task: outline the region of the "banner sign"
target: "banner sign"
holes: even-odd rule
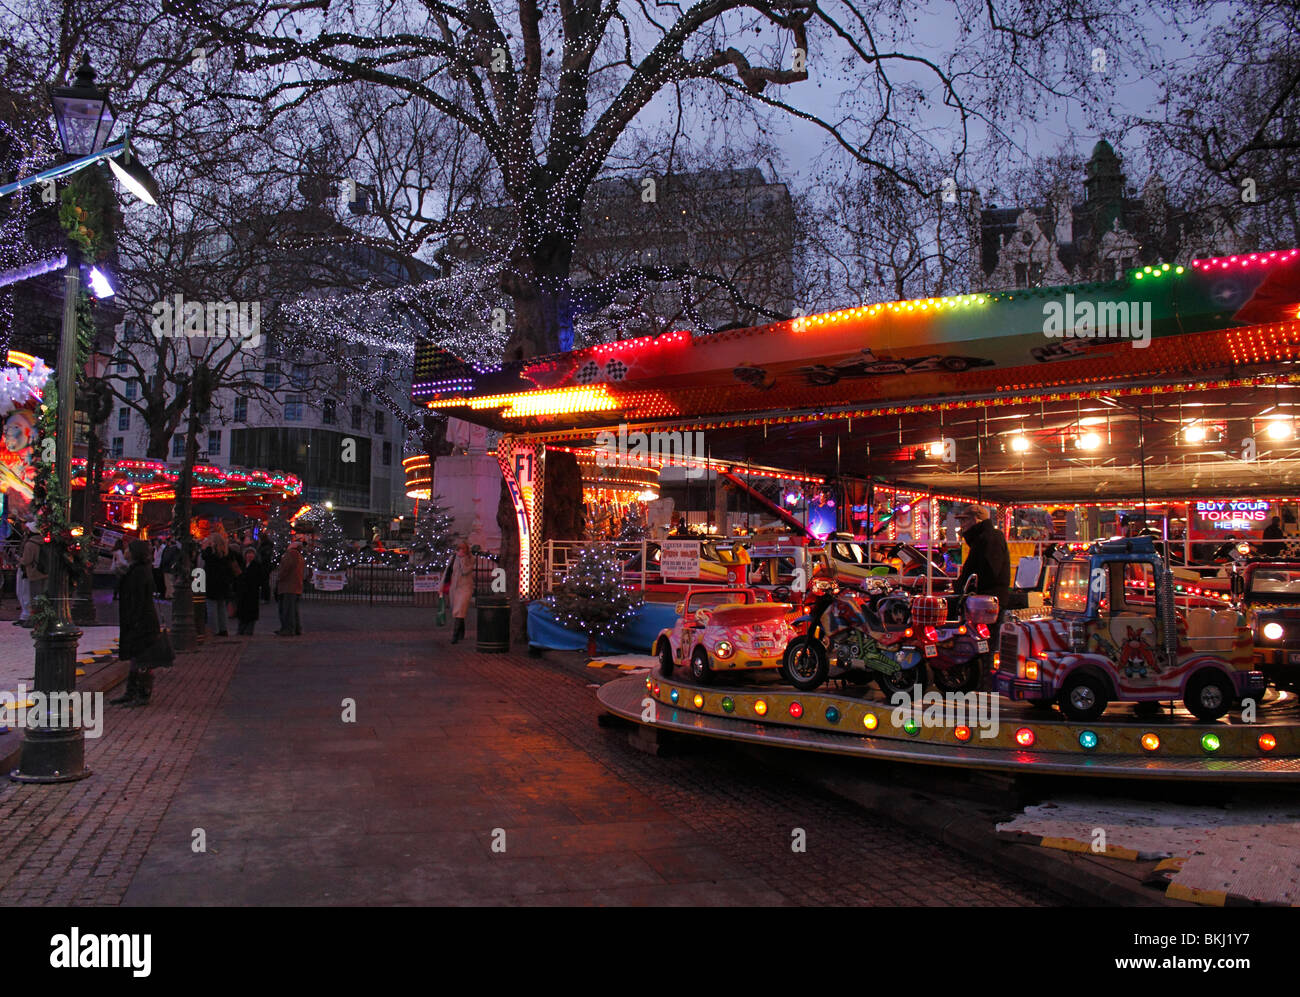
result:
[[[661,557],[660,568],[663,578],[694,579],[699,578],[700,542],[691,540],[664,540],[661,545]]]
[[[344,588],[347,580],[346,572],[337,572],[327,573],[318,571],[313,574],[312,581],[317,591],[339,591]]]
[[[417,593],[424,592],[438,592],[440,589],[440,578],[439,574],[425,574],[417,573],[413,575],[413,591]]]

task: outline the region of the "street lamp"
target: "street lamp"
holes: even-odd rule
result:
[[[202,336],[190,336],[186,340],[193,366],[190,407],[187,429],[185,456],[176,490],[175,520],[173,530],[180,544],[180,577],[174,590],[172,613],[172,641],[176,650],[192,650],[197,644],[197,633],[192,579],[193,567],[190,556],[193,476],[198,450],[199,415],[210,406],[211,374],[205,362],[207,343]]]
[[[39,726],[29,726],[24,733],[18,768],[10,776],[20,782],[53,783],[74,781],[91,775],[84,763],[84,732],[74,724],[71,702],[75,691],[77,645],[82,632],[71,620],[69,584],[62,538],[54,535],[52,564],[47,583],[47,596],[54,605],[55,620],[35,632],[35,692],[42,694],[47,706]],[[64,310],[57,372],[58,390],[55,476],[60,485],[61,521],[66,522],[70,515],[70,493],[77,349],[76,314],[81,285],[79,248],[69,239],[64,277]],[[94,72],[84,54],[72,87],[53,88],[51,99],[65,159],[81,159],[102,152],[112,128],[113,114],[107,94],[94,86]]]

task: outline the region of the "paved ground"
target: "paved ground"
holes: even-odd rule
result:
[[[429,610],[306,605],[302,638],[257,637],[210,643],[158,678],[155,704],[146,710],[111,709],[103,739],[87,743],[92,779],[59,787],[0,786],[0,903],[187,904],[845,904],[1016,905],[1056,903],[1055,897],[967,859],[881,816],[870,815],[722,746],[708,745],[682,757],[651,757],[630,748],[622,732],[598,727],[595,699],[579,667],[521,655],[478,655],[469,647],[447,648],[447,631],[427,629]],[[796,828],[804,833],[806,852],[791,850]],[[355,702],[355,722],[344,722],[347,699]]]

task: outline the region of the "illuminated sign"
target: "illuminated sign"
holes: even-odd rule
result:
[[[1214,529],[1231,530],[1252,530],[1258,528],[1269,519],[1270,502],[1266,500],[1214,500],[1194,502],[1196,516],[1204,522],[1212,525]]]

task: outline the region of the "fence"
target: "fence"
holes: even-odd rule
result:
[[[337,572],[314,572],[305,584],[303,597],[314,601],[394,605],[437,606],[446,565],[388,565],[376,563],[353,565]],[[477,553],[474,557],[473,579],[475,597],[491,593],[498,589],[504,594],[504,578],[495,574],[497,555]],[[424,586],[432,586],[428,591],[415,591],[416,574],[425,576]],[[317,582],[328,584],[327,588],[317,588]],[[343,582],[340,588],[333,587],[340,578]]]
[[[1234,561],[1282,556],[1300,560],[1300,540],[1289,540],[1273,551],[1268,542],[1252,539],[1244,541],[1164,540],[1153,538],[1152,542],[1168,566],[1208,577],[1231,573]],[[613,552],[624,566],[623,579],[628,586],[646,589],[647,575],[657,575],[658,565],[653,562],[654,541],[548,541],[545,547],[544,593],[550,593],[561,582],[582,551],[592,547]],[[890,540],[839,541],[831,537],[826,543],[837,560],[869,566],[887,564],[898,548],[907,547],[923,556],[905,570],[923,575],[926,546]],[[760,536],[741,538],[699,537],[703,542],[724,549],[742,546],[750,550],[755,558],[789,557],[811,577],[812,565],[799,563],[808,547],[793,543],[779,544],[775,537]],[[1046,551],[1070,546],[1085,547],[1096,541],[1009,540],[1013,584],[1018,562],[1023,557],[1043,557]],[[957,573],[960,545],[943,543],[933,545],[931,577],[938,579]],[[1244,555],[1235,549],[1240,542],[1248,545],[1250,551]],[[643,569],[648,557],[652,559],[649,572]],[[844,550],[834,550],[834,545],[842,543]],[[702,551],[702,562],[708,558]]]

